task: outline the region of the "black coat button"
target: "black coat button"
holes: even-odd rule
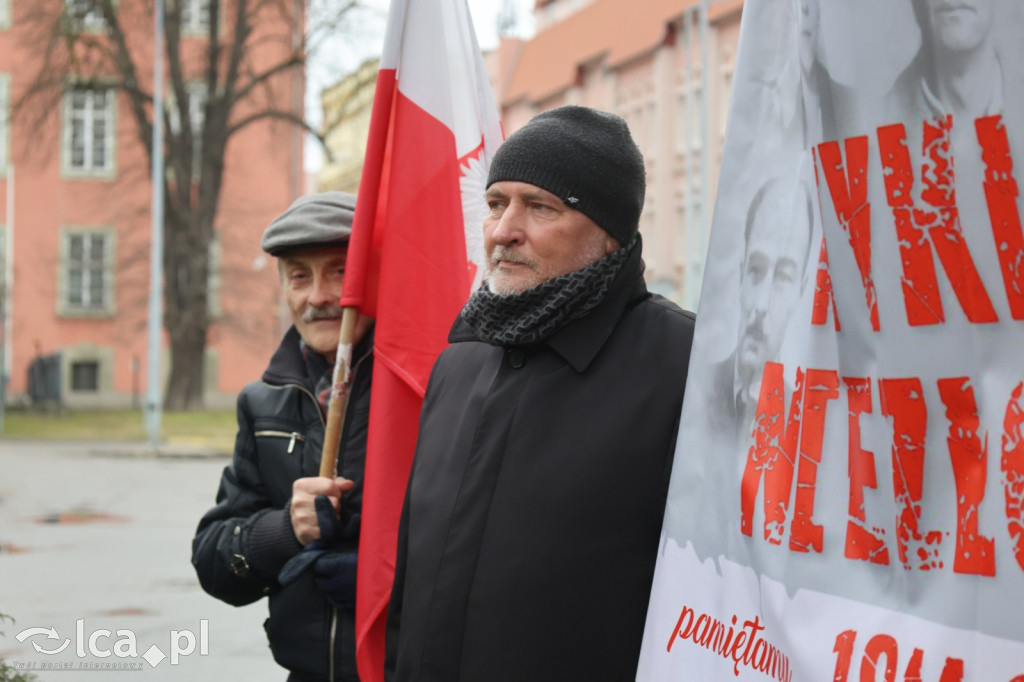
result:
[[[526,364],[526,355],[520,348],[513,348],[506,351],[506,360],[510,367],[514,369],[520,369]]]

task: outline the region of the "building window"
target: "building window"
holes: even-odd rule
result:
[[[722,139],[724,139],[728,119],[734,73],[733,68],[731,67],[723,69],[722,87],[719,105],[719,133]]]
[[[219,318],[222,314],[220,298],[221,286],[221,245],[219,232],[214,232],[209,247],[207,282],[207,301],[208,317],[212,319]]]
[[[183,34],[204,35],[209,32],[210,22],[210,6],[211,0],[181,0],[182,4],[181,19],[181,30]]]
[[[699,152],[702,148],[703,144],[703,137],[702,122],[704,122],[702,109],[704,105],[703,91],[700,83],[695,81],[690,87],[690,95],[689,99],[690,109],[690,117],[689,115],[690,127],[689,149]]]
[[[198,182],[201,168],[202,132],[204,127],[206,106],[208,95],[206,83],[202,81],[189,81],[185,87],[188,101],[187,105],[192,139],[192,179]],[[181,120],[177,104],[172,95],[168,100],[168,116],[171,132],[176,136],[181,134]]]
[[[9,29],[11,25],[11,0],[0,0],[0,29]]]
[[[637,103],[632,106],[628,115],[623,117],[627,121],[627,125],[637,147],[643,152],[646,146],[646,122],[644,118],[643,104]]]
[[[102,12],[96,0],[64,0],[65,15],[70,26],[74,31],[93,32],[101,32],[105,30],[106,24]]]
[[[689,109],[689,100],[687,88],[682,87],[677,98],[676,115],[676,149],[678,153],[684,154],[689,151],[687,144],[690,124]]]
[[[109,175],[113,170],[114,142],[114,92],[108,89],[71,88],[64,96],[64,170],[71,175]]]
[[[94,360],[92,361],[79,361],[71,363],[71,390],[81,392],[97,392],[99,389],[99,362]]]
[[[112,230],[64,230],[62,237],[61,262],[61,289],[60,310],[64,315],[107,316],[113,314],[113,248],[114,234]]]
[[[695,80],[681,86],[677,99],[676,117],[676,148],[678,153],[685,154],[692,151],[699,152],[702,146],[701,115],[701,85]]]

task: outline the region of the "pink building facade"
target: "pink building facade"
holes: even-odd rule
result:
[[[125,407],[140,404],[146,391],[151,189],[148,159],[137,132],[127,98],[113,90],[83,90],[67,86],[58,110],[44,117],[6,116],[35,76],[41,55],[25,38],[35,0],[0,0],[0,92],[5,113],[0,166],[0,243],[6,264],[0,284],[4,289],[5,322],[3,335],[8,404],[28,400],[30,366],[40,357],[59,354],[61,400],[69,407]],[[205,393],[207,406],[230,405],[243,385],[258,378],[283,331],[275,265],[258,247],[263,228],[302,191],[301,136],[293,126],[267,119],[248,126],[229,141],[224,182],[211,250],[210,299],[211,322],[205,361]],[[289,102],[302,102],[302,73],[288,73],[275,83]],[[281,47],[266,41],[252,56],[254,69],[264,68],[282,59]],[[119,12],[139,11],[139,0],[120,0]],[[202,33],[186,40],[185,49],[202,49]],[[140,73],[151,84],[152,65],[140,64]],[[203,0],[185,0],[198,14]],[[165,342],[163,373],[170,371]],[[151,30],[132,37],[145,42]]]

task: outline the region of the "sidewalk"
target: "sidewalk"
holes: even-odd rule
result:
[[[288,674],[273,662],[261,627],[267,609],[264,600],[243,608],[230,607],[202,593],[189,560],[191,539],[200,516],[213,504],[220,473],[228,460],[219,453],[183,446],[152,451],[140,444],[47,442],[0,440],[0,611],[17,619],[0,625],[0,653],[10,665],[21,663],[32,666],[39,679],[66,681],[87,666],[138,665],[147,681],[180,679],[282,681]],[[120,670],[90,670],[87,680],[124,679]],[[15,636],[27,629],[53,627],[58,637],[30,633],[20,644]],[[154,645],[166,657],[153,666],[142,656]],[[187,650],[190,634],[195,640],[195,651],[171,662],[172,649]],[[137,658],[115,655],[128,651],[129,634],[135,636]],[[72,671],[46,672],[43,664],[69,666]],[[37,653],[60,648],[67,639],[70,643],[58,654]],[[82,621],[82,642],[75,633],[78,620]],[[205,629],[207,654],[199,654]],[[90,634],[97,654],[89,651]]]

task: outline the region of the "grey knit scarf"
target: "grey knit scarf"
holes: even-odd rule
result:
[[[504,296],[492,293],[486,285],[481,286],[470,298],[460,315],[477,333],[481,340],[497,346],[528,345],[545,339],[566,323],[584,316],[603,300],[612,282],[621,269],[637,240],[635,236],[630,244],[617,250],[583,269],[550,279],[522,293]]]

